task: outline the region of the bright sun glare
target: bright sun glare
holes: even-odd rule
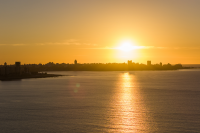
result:
[[[129,41],[125,41],[120,44],[122,45],[117,48],[118,49],[123,51],[127,51],[125,52],[130,51],[136,48],[131,44],[133,43]]]
[[[123,41],[120,46],[115,49],[118,49],[122,51],[128,52],[136,49],[142,49],[146,47],[144,46],[136,46],[136,44],[130,41]]]

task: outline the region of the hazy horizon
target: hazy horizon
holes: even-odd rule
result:
[[[151,0],[136,1],[130,0],[110,0],[106,1],[96,0],[56,0],[58,1],[50,0],[46,1],[36,0],[0,0],[0,14],[1,18],[0,27],[0,64],[6,62],[13,65],[16,60],[26,64],[54,62],[57,63],[72,63],[76,59],[81,63],[90,63],[127,62],[127,60],[146,64],[146,60],[151,60],[153,64],[161,62],[164,64],[168,63],[175,64],[200,64],[200,40],[199,36],[200,32],[200,9],[199,7],[200,1],[192,0],[175,0],[177,1]]]

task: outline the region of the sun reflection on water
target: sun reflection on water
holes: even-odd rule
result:
[[[132,95],[134,90],[133,87],[134,89],[134,81],[131,81],[134,79],[128,74],[130,73],[124,73],[122,76],[122,80],[120,97],[119,101],[120,103],[119,110],[121,113],[121,122],[123,123],[121,123],[123,127],[123,129],[128,129],[135,124],[135,120],[131,118],[134,118],[132,111],[133,113],[135,109],[134,106],[135,106],[133,101],[134,99],[134,95]]]
[[[139,91],[139,87],[137,84],[137,82],[134,75],[129,73],[123,73],[120,78],[120,81],[117,86],[115,94],[113,95],[112,110],[113,110],[111,115],[113,119],[112,119],[113,131],[122,132],[142,132],[149,129],[149,126],[147,121],[146,120],[147,116],[145,112],[146,112],[146,109],[142,101],[142,97],[140,95]]]

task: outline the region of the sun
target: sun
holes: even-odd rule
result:
[[[134,41],[128,40],[124,40],[120,42],[119,42],[118,46],[113,49],[117,49],[118,52],[116,52],[116,57],[121,60],[137,59],[139,56],[139,49],[142,49],[143,47],[144,46],[140,46],[136,45],[139,44]]]
[[[130,41],[123,41],[119,47],[116,48],[119,49],[119,50],[127,52],[132,50],[136,48],[134,47],[132,42]]]

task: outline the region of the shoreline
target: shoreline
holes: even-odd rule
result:
[[[200,69],[200,68],[183,68],[181,69],[142,69],[128,70],[49,70],[39,71],[42,72],[49,72],[64,71],[171,71],[186,70],[193,70]]]
[[[67,76],[67,75],[52,74],[39,74],[35,75],[28,75],[14,76],[0,77],[0,81],[8,81],[19,80],[23,79],[36,78],[43,78],[54,77]]]

